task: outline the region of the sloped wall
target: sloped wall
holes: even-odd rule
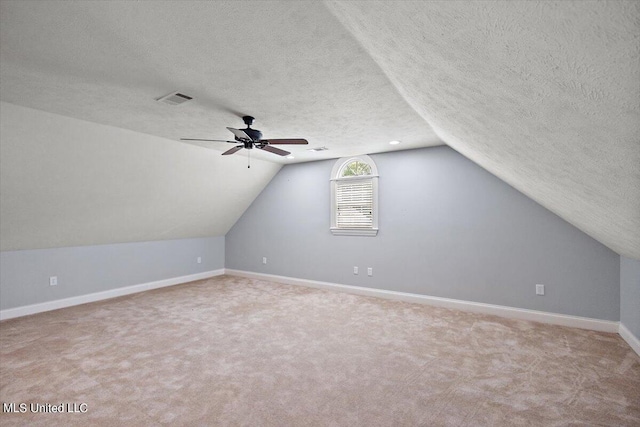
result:
[[[620,314],[620,256],[448,147],[436,147],[423,149],[372,155],[379,169],[380,231],[376,237],[333,236],[330,232],[330,174],[334,160],[285,166],[251,205],[226,236],[226,268],[480,302],[616,321]],[[535,284],[546,284],[546,296],[535,296]],[[367,277],[366,267],[373,267],[373,277]],[[353,266],[360,266],[360,275],[353,275]],[[262,257],[267,257],[267,265],[262,264]]]
[[[5,251],[95,245],[215,236],[223,236],[282,166],[262,160],[253,160],[251,168],[247,170],[247,158],[240,154],[222,157],[220,152],[175,141],[14,105],[2,101],[0,108],[0,250]]]

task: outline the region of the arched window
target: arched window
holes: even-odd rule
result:
[[[364,155],[339,159],[333,167],[331,178],[331,232],[336,235],[376,236],[378,229],[378,174],[376,165],[369,156]]]

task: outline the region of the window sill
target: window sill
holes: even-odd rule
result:
[[[369,229],[348,229],[330,228],[330,230],[333,235],[344,236],[368,236],[373,237],[377,235],[378,230],[377,228]]]

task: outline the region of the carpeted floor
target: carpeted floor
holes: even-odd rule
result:
[[[175,425],[318,426],[493,426],[640,425],[640,357],[617,335],[494,317],[420,305],[284,285],[223,275],[212,279],[1,322],[0,327],[0,402],[26,405],[27,413],[0,413],[0,425],[104,425],[116,426]],[[30,403],[60,405],[77,413],[31,413]]]

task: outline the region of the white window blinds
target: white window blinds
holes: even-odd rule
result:
[[[378,171],[373,159],[366,155],[338,159],[333,167],[331,174],[331,209],[330,232],[336,236],[376,236],[378,232]]]
[[[339,228],[346,228],[351,229],[358,228],[371,228],[373,225],[373,183],[371,178],[366,179],[357,179],[341,180],[336,182],[336,226]]]

